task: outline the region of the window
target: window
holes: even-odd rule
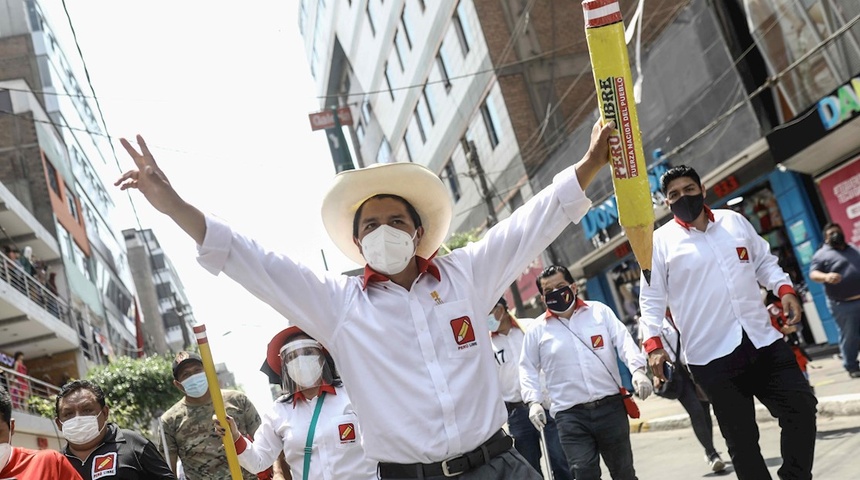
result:
[[[398,62],[401,72],[405,71],[403,58],[404,56],[404,47],[403,42],[402,35],[399,30],[395,32],[394,42],[395,46],[395,50]]]
[[[452,161],[450,159],[446,164],[442,176],[443,180],[446,180],[455,203],[461,198],[461,192],[458,177]]]
[[[375,27],[372,13],[371,12],[371,1],[367,1],[369,2],[366,5],[366,13],[368,20],[368,24],[370,28],[372,36],[375,36]]]
[[[436,114],[434,113],[433,98],[431,93],[429,93],[430,87],[431,86],[425,85],[422,91],[422,95],[424,104],[426,105],[427,115],[429,118],[431,125],[435,123],[435,118]]]
[[[67,204],[70,212],[72,216],[76,222],[80,223],[80,217],[75,196],[70,189],[67,184],[65,187]]]
[[[160,253],[158,254],[152,255],[151,260],[152,258],[152,266],[153,270],[160,270],[164,269],[166,265],[164,255]]]
[[[386,138],[383,138],[378,151],[377,156],[377,163],[389,163],[392,161],[391,154],[391,150],[390,145]]]
[[[405,2],[403,10],[401,14],[401,22],[403,33],[403,35],[409,50],[413,49],[412,48],[412,42],[408,27],[406,17],[407,19],[406,12],[406,5],[408,5],[408,2]]]
[[[405,149],[408,161],[413,163],[413,159],[408,139],[409,134],[409,130],[407,127],[407,130],[404,135],[403,140],[404,149]]]
[[[361,112],[362,113],[362,117],[365,123],[369,125],[371,119],[371,115],[372,109],[369,99],[364,99]]]
[[[56,170],[46,157],[46,168],[50,187],[54,193],[58,196],[60,195],[59,187],[59,183]]]
[[[417,108],[413,113],[414,122],[416,126],[421,139],[421,143],[426,143],[426,136],[422,122]]]
[[[446,65],[443,55],[441,46],[436,58],[436,65],[439,72],[440,77],[444,84],[447,92],[451,89],[451,84]]]
[[[172,297],[172,290],[171,286],[169,282],[162,283],[156,283],[156,290],[157,296],[159,300],[164,299],[168,299]]]
[[[363,142],[363,140],[365,136],[365,128],[361,120],[360,120],[357,125],[356,130],[356,135],[359,143]]]
[[[500,128],[491,97],[487,97],[484,103],[480,108],[482,116],[490,141],[492,147],[495,148],[499,143]]]
[[[391,84],[389,70],[389,66],[388,62],[386,62],[384,68],[384,75],[387,87],[388,92],[392,101],[394,101],[394,96]]]
[[[459,40],[460,45],[463,56],[467,55],[470,49],[471,34],[471,30],[468,23],[468,17],[465,13],[463,3],[461,1],[458,5],[452,20],[458,40]]]
[[[0,113],[12,113],[12,109],[11,96],[9,90],[0,91]]]

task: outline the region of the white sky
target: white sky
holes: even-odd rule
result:
[[[322,195],[335,172],[323,131],[311,132],[307,115],[319,108],[298,28],[298,2],[266,0],[245,3],[192,0],[66,0],[110,133],[132,139],[140,132],[180,195],[205,212],[214,213],[271,248],[288,254],[321,272],[323,247],[330,270],[339,272],[357,267],[333,246],[323,228],[319,213]],[[282,316],[224,276],[214,277],[197,264],[194,242],[167,218],[157,213],[136,190],[132,194],[143,228],[152,228],[183,281],[197,321],[206,325],[215,362],[225,362],[261,412],[272,404],[264,375],[259,372],[269,338],[287,325]],[[121,172],[113,162],[108,168],[114,175],[104,180],[114,192],[121,216],[116,229],[139,228],[134,218],[123,207],[129,200],[111,185]],[[67,27],[60,0],[42,0],[54,30]],[[134,166],[117,140],[115,144],[123,171]],[[63,47],[68,58],[78,55],[67,42]],[[83,76],[80,85],[87,92]]]

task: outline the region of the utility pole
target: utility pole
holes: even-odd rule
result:
[[[466,154],[467,162],[470,168],[470,175],[479,177],[478,178],[481,189],[481,194],[486,204],[488,212],[487,223],[487,230],[499,222],[498,221],[493,202],[493,195],[489,188],[483,168],[474,141],[468,140],[467,144],[468,148]],[[523,316],[525,311],[523,303],[517,283],[515,281],[511,284],[510,288],[516,310],[517,316]]]

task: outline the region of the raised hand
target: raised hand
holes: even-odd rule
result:
[[[137,135],[136,139],[141,150],[140,154],[127,139],[121,137],[120,142],[133,160],[137,168],[126,172],[115,182],[115,186],[119,186],[122,191],[130,188],[138,189],[151,204],[159,211],[166,214],[170,214],[182,204],[182,200],[173,188],[166,176],[156,163],[142,136]]]
[[[137,168],[124,173],[115,183],[122,191],[131,188],[139,190],[154,208],[170,217],[199,244],[203,243],[206,232],[205,216],[195,207],[185,202],[177,193],[164,173],[157,165],[142,136],[137,135],[136,140],[142,151],[138,152],[125,137],[120,139],[121,143],[133,160]]]

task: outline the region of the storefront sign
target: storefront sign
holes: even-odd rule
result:
[[[833,222],[840,224],[845,234],[846,241],[860,247],[860,157],[856,157],[817,180],[822,197]]]
[[[857,76],[839,87],[835,93],[821,99],[817,104],[818,113],[825,131],[828,131],[844,122],[844,121],[849,120],[860,113],[860,76]]]
[[[590,209],[581,222],[583,227],[586,239],[591,240],[601,232],[618,223],[618,214],[616,197],[614,195],[601,204]],[[662,200],[662,196],[660,193],[660,177],[672,166],[665,164],[659,164],[649,169],[648,173],[649,185],[653,201],[659,204]]]
[[[740,183],[735,175],[730,175],[730,176],[714,185],[713,190],[717,197],[722,198],[736,190],[740,187]]]
[[[860,74],[858,74],[802,112],[800,112],[793,118],[767,133],[766,137],[771,154],[776,162],[781,162],[785,161],[856,117],[860,116]]]

